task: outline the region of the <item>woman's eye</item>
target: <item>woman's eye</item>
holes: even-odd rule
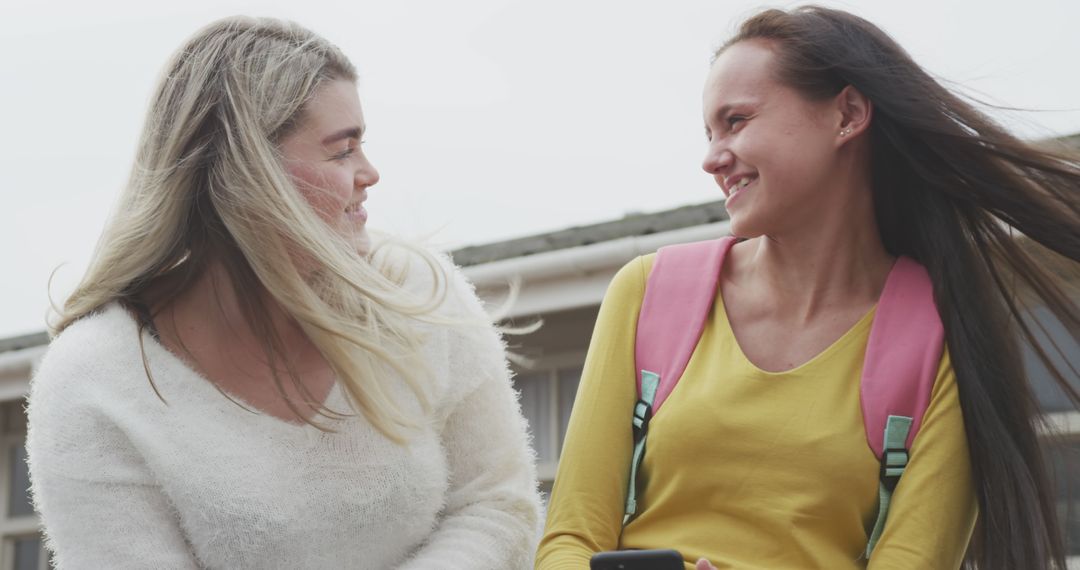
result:
[[[363,140],[360,140],[355,144],[350,143],[348,147],[340,152],[332,156],[330,160],[341,160],[347,158],[353,154],[358,150],[359,146],[367,142]]]
[[[357,148],[351,146],[336,154],[332,158],[335,160],[340,160],[348,157],[354,153]]]
[[[727,120],[729,127],[734,128],[740,123],[746,121],[747,117],[740,115],[733,115],[729,116]]]

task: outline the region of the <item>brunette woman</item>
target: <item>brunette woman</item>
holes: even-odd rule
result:
[[[727,198],[732,234],[739,238],[724,260],[712,312],[682,378],[652,422],[639,476],[637,512],[623,525],[632,450],[631,416],[635,405],[635,328],[653,255],[633,260],[616,276],[602,305],[560,463],[537,568],[586,568],[594,551],[673,547],[698,568],[958,568],[966,558],[981,569],[1065,568],[1061,535],[1036,429],[1039,413],[1021,362],[1022,341],[1042,348],[1044,360],[1055,349],[1030,331],[1025,309],[1045,305],[1075,337],[1080,330],[1080,314],[1064,283],[1030,252],[1063,260],[1071,271],[1080,259],[1080,159],[1021,142],[932,78],[877,26],[835,9],[806,7],[790,11],[766,10],[744,22],[736,35],[717,52],[704,86],[704,122],[708,145],[703,167]],[[859,381],[877,303],[892,267],[901,255],[920,263],[929,276],[946,341],[922,426],[911,447],[907,469],[895,490],[884,531],[866,559],[879,504],[879,462],[869,448],[859,401]],[[1058,379],[1075,402],[1078,393],[1059,375]]]

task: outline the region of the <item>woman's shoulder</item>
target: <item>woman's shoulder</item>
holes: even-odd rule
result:
[[[41,362],[31,380],[31,393],[33,398],[42,392],[55,389],[76,390],[88,395],[87,391],[98,388],[102,383],[90,379],[115,378],[119,370],[141,367],[137,325],[131,316],[119,303],[113,302],[76,320],[51,341]]]
[[[370,259],[371,263],[382,273],[399,284],[404,291],[419,298],[428,298],[441,295],[451,288],[460,289],[464,278],[460,274],[460,269],[456,267],[448,255],[426,243],[383,234],[373,234],[372,239],[374,245]]]
[[[475,283],[469,279],[463,268],[457,265],[449,254],[442,252],[431,252],[439,266],[445,281],[447,296],[445,304],[446,308],[452,312],[465,315],[476,316],[487,319],[488,314],[484,307],[484,303],[478,294]]]
[[[643,279],[647,278],[653,266],[657,256],[657,252],[653,252],[646,254],[640,255],[631,260],[624,265],[620,272],[624,272],[631,273],[634,278]]]
[[[622,304],[627,303],[640,304],[644,295],[646,282],[651,271],[656,257],[656,252],[638,256],[625,263],[616,273],[609,283],[605,296],[605,303],[609,304],[616,303]]]
[[[27,405],[28,430],[27,443],[38,471],[70,461],[73,448],[84,448],[87,441],[104,439],[108,429],[103,421],[110,403],[119,399],[118,390],[133,370],[142,371],[137,336],[137,327],[125,309],[116,303],[110,303],[72,323],[53,339],[31,379]]]

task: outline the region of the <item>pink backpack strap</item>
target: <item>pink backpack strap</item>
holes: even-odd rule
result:
[[[878,458],[884,453],[882,437],[889,415],[911,417],[912,424],[905,442],[908,448],[915,438],[928,405],[942,356],[944,344],[944,330],[934,302],[933,287],[925,268],[910,258],[900,256],[890,272],[876,310],[868,342],[861,382],[861,400],[868,443]]]
[[[649,422],[681,377],[702,333],[716,296],[722,262],[735,238],[723,239],[670,246],[659,249],[648,279],[636,329],[635,350],[638,401],[634,405],[632,424],[634,439],[623,524],[627,524],[637,511],[637,480],[646,446]]]
[[[890,272],[878,303],[868,342],[860,385],[862,410],[868,444],[881,462],[878,517],[867,545],[866,555],[868,559],[884,529],[892,494],[907,466],[910,447],[917,434],[929,403],[944,347],[944,330],[934,300],[932,283],[924,267],[908,257],[899,257]]]
[[[679,380],[699,340],[717,294],[720,273],[723,261],[730,248],[736,241],[733,236],[714,240],[669,246],[659,249],[647,282],[645,293],[638,321],[635,348],[637,373],[638,395],[642,394],[641,377],[645,370],[659,375],[659,382],[652,408],[653,414],[657,411]]]

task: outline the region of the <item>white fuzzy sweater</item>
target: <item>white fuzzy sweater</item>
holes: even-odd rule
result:
[[[393,445],[361,417],[347,419],[335,434],[249,412],[226,399],[216,388],[144,333],[146,354],[155,382],[167,404],[157,398],[144,372],[134,318],[115,303],[75,323],[53,342],[30,388],[28,448],[33,494],[58,569],[179,568],[252,569],[299,568],[506,569],[531,568],[540,515],[533,458],[526,441],[526,428],[509,381],[500,339],[493,329],[469,331],[432,324],[424,351],[434,378],[435,409],[426,429],[407,446]],[[454,273],[447,314],[480,314],[481,309],[471,289]],[[336,386],[327,404],[333,410],[348,410],[344,394]]]

